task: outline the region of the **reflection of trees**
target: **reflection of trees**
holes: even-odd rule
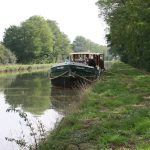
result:
[[[18,107],[20,106],[26,111],[28,111],[35,114],[40,114],[46,110],[49,109],[50,105],[50,83],[44,73],[29,73],[31,74],[26,74],[18,75],[14,81],[10,86],[9,88],[5,90],[6,100],[10,105],[14,107]]]
[[[9,87],[14,80],[15,80],[16,76],[14,73],[14,75],[8,74],[10,75],[4,74],[6,75],[0,75],[0,90],[2,90]]]
[[[78,102],[80,98],[79,90],[75,89],[74,90],[68,89],[63,89],[54,87],[50,88],[50,82],[47,77],[46,73],[41,73],[37,72],[39,73],[34,73],[20,74],[10,78],[6,77],[6,79],[0,80],[0,88],[5,90],[4,91],[6,100],[6,102],[13,107],[23,107],[21,108],[25,110],[24,111],[30,112],[34,114],[40,114],[51,107],[52,105],[54,109],[55,109],[62,112],[67,111],[68,108],[73,104]]]

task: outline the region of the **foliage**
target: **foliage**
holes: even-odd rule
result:
[[[111,48],[109,48],[104,54],[106,55],[104,55],[106,62],[107,60],[112,61],[114,59],[118,59],[118,60],[120,59],[116,56],[115,58],[114,55],[112,53]]]
[[[150,1],[146,0],[98,0],[97,5],[99,6],[100,12],[103,16],[104,15],[105,19],[110,27],[110,29],[109,27],[110,33],[106,35],[109,44],[114,55],[119,55],[121,58],[121,60],[132,65],[142,69],[146,69],[146,70],[150,71],[150,40],[149,42],[150,36],[150,23],[149,19],[150,11]]]
[[[24,44],[25,51],[24,49],[25,55],[29,55],[28,56],[25,60],[29,61],[27,62],[35,61],[37,63],[42,63],[42,60],[51,52],[53,44],[52,37],[53,36],[51,30],[48,26],[44,19],[44,18],[37,16],[32,16],[34,17],[30,17],[29,19],[22,23],[22,29],[24,33],[24,37],[25,46]]]
[[[47,22],[52,31],[53,35],[53,44],[54,42],[52,53],[51,52],[52,56],[53,57],[55,58],[55,62],[59,60],[59,59],[63,59],[61,57],[64,55],[68,55],[68,54],[71,50],[70,42],[68,38],[65,34],[61,32],[56,22],[51,20],[47,20]]]
[[[106,46],[102,46],[89,40],[89,39],[84,38],[86,37],[81,36],[77,36],[73,42],[72,44],[73,50],[73,51],[78,52],[88,51],[95,52],[99,52],[104,53],[106,52],[108,48]]]
[[[44,126],[40,120],[39,119],[37,125],[38,129],[38,133],[35,129],[32,123],[28,118],[27,114],[23,112],[20,110],[13,108],[9,108],[5,111],[10,112],[10,111],[13,112],[18,113],[20,117],[21,118],[23,119],[30,131],[30,137],[33,138],[34,142],[33,144],[28,144],[30,143],[26,142],[24,133],[21,138],[18,139],[6,137],[5,138],[7,141],[14,142],[22,149],[38,150],[40,149],[38,145],[39,141],[40,142],[44,144],[46,140],[46,136],[47,134]]]
[[[12,64],[16,63],[16,57],[11,51],[1,44],[0,45],[0,64]]]
[[[32,16],[21,24],[20,26],[10,26],[5,32],[3,41],[4,45],[16,54],[19,63],[46,63],[53,62],[59,52],[64,53],[66,54],[68,50],[68,45],[70,45],[70,42],[63,33],[61,33],[55,21],[47,20],[40,16]]]
[[[112,67],[110,71],[106,72],[100,81],[93,85],[85,94],[82,98],[82,101],[78,107],[72,113],[65,117],[61,123],[58,127],[49,137],[47,141],[48,149],[43,146],[43,150],[49,149],[56,150],[68,149],[72,147],[75,149],[84,149],[88,150],[105,149],[114,149],[118,150],[123,149],[150,149],[150,127],[150,110],[149,108],[150,104],[149,99],[150,101],[150,75],[134,68],[128,65],[121,63],[115,63]]]

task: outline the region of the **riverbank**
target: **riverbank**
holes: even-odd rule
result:
[[[110,71],[105,73],[101,80],[94,85],[91,86],[90,89],[86,90],[81,103],[74,111],[64,118],[60,124],[52,134],[47,138],[47,143],[41,146],[41,149],[46,150],[89,150],[112,149],[150,149],[149,142],[150,144],[150,78],[150,74],[148,74],[122,63],[115,63]]]
[[[20,64],[16,64],[14,65],[0,65],[0,73],[6,73],[17,72],[32,71],[46,69],[50,68],[52,65],[53,64],[36,64],[26,65]]]

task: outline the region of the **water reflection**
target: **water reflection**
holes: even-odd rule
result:
[[[4,89],[9,87],[14,80],[15,80],[16,76],[15,74],[11,75],[12,74],[8,75],[6,73],[5,77],[4,75],[2,76],[1,74],[0,79],[0,91],[3,91]]]
[[[10,107],[10,105],[5,103],[5,96],[4,92],[0,92],[0,132],[0,150],[19,150],[19,146],[12,142],[9,142],[5,140],[5,137],[11,137],[9,138],[20,139],[24,134],[24,139],[25,139],[27,143],[32,144],[33,142],[34,144],[33,139],[30,135],[30,131],[23,119],[19,117],[18,113],[11,112],[9,113],[5,111]],[[37,131],[37,120],[39,120],[44,124],[46,131],[50,131],[50,130],[54,129],[56,123],[61,121],[59,120],[61,120],[63,116],[60,113],[53,109],[48,109],[41,115],[36,116],[31,113],[27,112],[25,113],[28,115],[28,119],[31,121],[34,126],[34,127]],[[18,108],[15,109],[22,109],[18,107]]]
[[[60,112],[66,113],[70,113],[68,112],[67,112],[69,107],[70,107],[78,103],[79,102],[81,97],[80,96],[80,90],[75,88],[75,89],[64,88],[56,87],[52,87],[51,90],[51,99],[52,107],[56,110]]]
[[[29,131],[26,126],[24,121],[20,118],[18,114],[14,113],[9,113],[5,111],[10,107],[13,107],[21,110],[27,113],[28,117],[32,122],[36,122],[36,118],[37,119],[41,120],[46,128],[47,131],[51,130],[55,127],[56,123],[60,121],[64,115],[73,103],[77,103],[80,98],[78,90],[63,89],[55,87],[51,87],[50,81],[48,79],[47,72],[31,73],[21,74],[15,75],[15,74],[3,76],[0,76],[0,132],[0,149],[9,150],[19,150],[19,147],[15,144],[9,142],[5,140],[5,137],[12,137],[16,139],[18,138],[23,130],[27,140],[30,142],[31,138],[29,135]]]
[[[24,74],[16,76],[15,80],[13,80],[9,87],[4,90],[4,94],[6,95],[6,102],[10,105],[16,108],[17,107],[22,107],[23,110],[34,114],[42,114],[45,110],[49,109],[51,105],[50,100],[50,82],[48,82],[46,74],[42,73],[32,73],[30,74]]]

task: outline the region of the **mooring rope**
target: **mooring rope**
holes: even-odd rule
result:
[[[79,77],[91,83],[92,83],[98,80],[99,79],[94,80],[90,80],[77,74],[75,73],[73,73],[74,75]],[[93,75],[92,77],[94,77]]]
[[[66,74],[68,71],[65,72],[53,78],[49,77],[50,80],[52,80],[62,76]]]
[[[73,76],[76,76],[81,78],[91,83],[95,82],[99,79],[98,78],[95,80],[90,80],[84,77],[72,72],[71,74],[73,74]],[[56,79],[64,75],[70,71],[67,71],[53,78],[50,77],[49,79],[51,80]],[[92,77],[94,77],[93,75]]]

